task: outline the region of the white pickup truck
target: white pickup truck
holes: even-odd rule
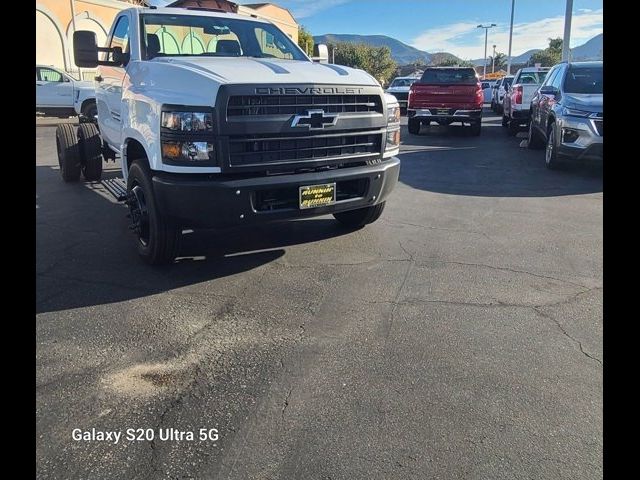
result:
[[[36,114],[40,113],[46,116],[68,117],[77,115],[84,119],[95,121],[97,113],[95,98],[95,88],[93,82],[81,81],[52,66],[36,65]]]
[[[316,63],[285,34],[270,22],[248,16],[196,8],[126,8],[116,16],[105,47],[97,47],[95,33],[81,30],[74,33],[75,62],[79,67],[96,68],[97,124],[59,125],[56,137],[61,174],[65,181],[77,181],[82,171],[86,180],[99,180],[104,159],[121,159],[122,182],[103,180],[105,187],[128,205],[138,253],[150,264],[169,263],[177,256],[182,228],[211,228],[331,214],[349,228],[359,228],[378,219],[399,176],[400,110],[396,98],[385,94],[377,80],[364,71],[326,63],[326,46],[316,46]]]
[[[516,135],[522,127],[527,127],[530,119],[530,105],[535,93],[544,81],[550,67],[526,67],[518,70],[503,100],[503,112],[502,125],[508,128],[509,135]]]

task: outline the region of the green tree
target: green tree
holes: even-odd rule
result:
[[[562,58],[562,46],[563,42],[562,38],[557,38],[553,39],[549,38],[549,46],[545,49],[535,53],[531,57],[528,63],[530,65],[534,65],[539,62],[544,67],[550,67],[560,62]]]
[[[387,46],[377,47],[361,43],[359,44],[343,42],[328,44],[330,60],[335,52],[335,63],[364,70],[385,85],[395,74],[397,70],[397,65],[391,56],[391,51]]]
[[[470,67],[474,67],[473,63],[467,60],[463,60],[455,58],[448,58],[441,60],[433,66],[442,67],[451,66]]]
[[[495,56],[495,70],[497,71],[501,69],[501,68],[505,68],[507,64],[507,58],[505,54],[503,53],[497,52]],[[490,56],[487,59],[487,66],[489,70],[493,65],[493,58],[494,57]]]
[[[310,32],[306,30],[304,26],[300,26],[298,34],[298,44],[310,57],[313,53],[314,41],[313,37]]]

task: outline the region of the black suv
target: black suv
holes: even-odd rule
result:
[[[534,149],[546,146],[546,167],[553,169],[568,161],[584,161],[591,160],[602,161],[603,155],[603,62],[587,62],[561,63],[553,67],[548,73],[544,82],[533,97],[530,108],[531,116],[528,139],[528,147]]]

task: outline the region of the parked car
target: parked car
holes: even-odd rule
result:
[[[417,77],[395,77],[387,89],[386,92],[396,97],[400,106],[402,110],[406,110],[407,106],[407,102],[409,89],[412,84],[419,78]]]
[[[483,92],[483,99],[484,103],[490,103],[491,99],[491,95],[492,83],[489,81],[482,81],[481,84]]]
[[[94,121],[97,117],[97,111],[95,97],[95,88],[93,82],[81,81],[58,69],[50,66],[36,65],[36,112],[44,115],[64,118],[77,115]]]
[[[509,135],[514,135],[519,131],[522,126],[528,126],[530,112],[529,105],[536,91],[544,81],[550,67],[526,67],[520,69],[515,75],[512,83],[503,99],[503,112],[502,125],[508,128]]]
[[[481,135],[481,121],[484,96],[481,84],[474,69],[470,67],[427,67],[421,78],[410,86],[408,101],[408,129],[410,134],[419,134],[421,124],[428,125],[433,121],[441,125],[448,125],[454,122],[469,123],[473,135]]]
[[[529,127],[528,146],[533,149],[546,147],[545,161],[547,167],[553,169],[569,161],[603,160],[603,62],[589,62],[560,63],[552,68],[541,87],[535,94],[530,104],[531,118]]]
[[[497,82],[495,87],[492,91],[491,109],[497,113],[502,113],[503,98],[505,94],[512,82],[514,77],[512,76],[505,76]]]

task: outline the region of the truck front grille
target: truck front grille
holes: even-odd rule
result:
[[[229,140],[229,150],[230,166],[235,167],[264,166],[308,162],[336,161],[344,160],[345,162],[360,161],[368,157],[379,157],[381,150],[383,133],[379,131],[367,131],[363,132],[345,131],[326,134],[274,134],[231,136]]]
[[[384,113],[380,95],[276,95],[272,96],[250,95],[236,95],[229,98],[227,109],[227,117],[271,115],[285,115],[306,114],[308,110],[321,109],[326,113],[371,112]]]

